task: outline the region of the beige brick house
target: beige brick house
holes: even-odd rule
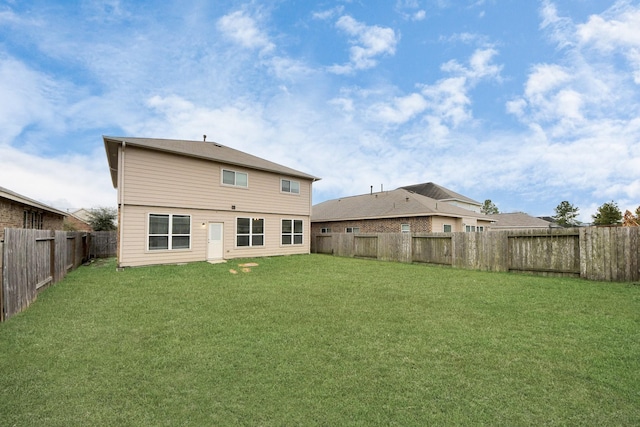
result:
[[[66,213],[24,196],[2,187],[0,187],[0,240],[4,238],[4,228],[22,228],[52,230],[63,230],[63,225]]]
[[[103,136],[113,184],[117,191],[119,233],[118,262],[120,267],[208,260],[214,262],[233,258],[310,253],[310,221],[312,197],[312,183],[319,178],[213,142]]]
[[[313,206],[312,215],[312,235],[330,233],[397,233],[401,232],[416,233],[474,231],[485,231],[491,226],[491,220],[484,214],[460,207],[446,200],[441,201],[401,188],[393,190],[329,200]]]

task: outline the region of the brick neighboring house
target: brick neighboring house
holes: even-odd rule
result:
[[[0,240],[4,238],[4,228],[23,228],[53,230],[64,230],[64,220],[67,215],[66,213],[24,196],[9,190],[0,186]]]
[[[89,213],[85,209],[81,209],[67,214],[67,216],[65,219],[65,227],[70,230],[91,232],[93,229],[89,222]]]
[[[312,236],[328,233],[391,233],[404,232],[417,233],[474,231],[485,231],[490,227],[491,221],[486,215],[454,205],[446,201],[441,201],[401,188],[395,190],[329,200],[312,206]]]

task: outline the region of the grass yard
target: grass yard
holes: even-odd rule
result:
[[[569,425],[640,425],[640,285],[467,271],[432,266],[392,263],[314,255],[237,260],[215,265],[205,263],[137,268],[116,272],[113,259],[73,271],[64,281],[43,292],[28,310],[0,325],[0,424],[8,426],[178,426],[282,426]],[[245,273],[237,263],[258,262]]]

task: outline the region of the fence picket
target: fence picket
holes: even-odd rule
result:
[[[4,241],[0,241],[0,321],[5,320],[25,309],[36,299],[38,292],[63,279],[68,271],[76,268],[91,256],[87,242],[91,237],[85,232],[74,232],[5,228],[4,233]],[[100,252],[102,256],[115,256],[115,246],[111,246],[113,251],[104,250]],[[114,236],[107,239],[115,241],[116,237],[115,232],[110,232]]]
[[[346,257],[359,256],[390,261],[444,264],[459,268],[493,271],[510,271],[549,275],[576,276],[591,280],[614,281],[640,281],[640,227],[586,227],[578,229],[523,230],[468,233],[432,233],[428,234],[388,233],[361,235],[338,233],[312,236],[312,251]]]

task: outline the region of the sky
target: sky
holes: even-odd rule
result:
[[[313,203],[431,181],[478,201],[490,200],[503,212],[525,212],[533,216],[552,215],[563,200],[579,208],[579,219],[587,223],[600,205],[614,200],[622,210],[634,210],[640,203],[640,1],[566,0],[535,0],[242,1],[0,0],[0,186],[62,210],[116,206],[116,192],[110,179],[102,136],[170,138],[213,141],[322,178],[313,185]]]

